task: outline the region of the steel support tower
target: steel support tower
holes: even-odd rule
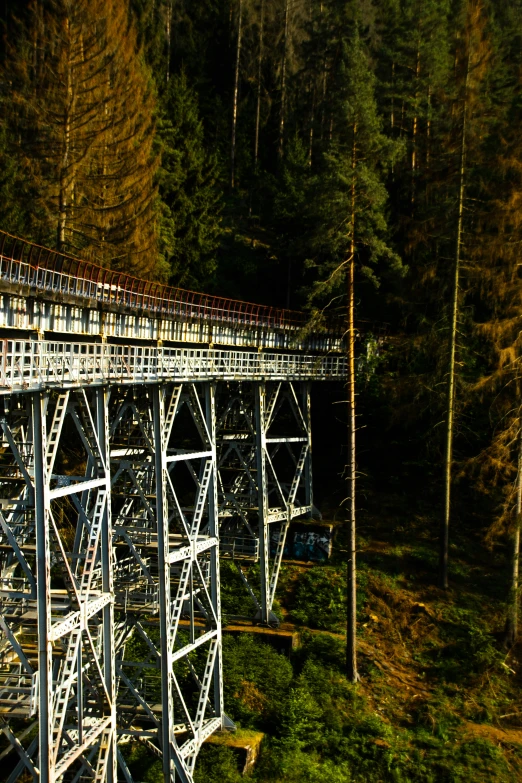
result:
[[[221,392],[222,409],[218,418],[218,468],[220,484],[220,543],[222,555],[232,559],[255,607],[255,619],[267,624],[279,624],[272,608],[288,530],[292,519],[297,517],[319,515],[313,504],[312,485],[312,459],[310,382],[288,381],[235,384],[235,388],[228,387]],[[260,582],[256,585],[248,580],[243,566],[248,563],[259,563]]]

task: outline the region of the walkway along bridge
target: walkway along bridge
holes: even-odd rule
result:
[[[275,621],[272,609],[286,533],[292,518],[312,515],[310,384],[314,381],[342,380],[346,374],[339,327],[303,337],[304,315],[175,289],[112,272],[0,233],[0,733],[0,778],[6,781],[133,782],[125,760],[125,745],[137,740],[162,761],[165,781],[191,782],[199,746],[214,731],[230,726],[223,706],[219,557],[231,558],[251,598],[256,619],[265,625]],[[244,564],[259,563],[260,583],[248,582]]]

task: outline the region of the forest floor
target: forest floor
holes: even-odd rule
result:
[[[277,609],[286,631],[300,630],[301,646],[290,654],[289,680],[276,686],[251,663],[258,641],[228,640],[225,649],[226,707],[240,725],[265,731],[260,763],[253,776],[259,781],[376,781],[439,783],[443,781],[522,781],[522,648],[506,650],[503,645],[508,569],[504,548],[486,548],[477,514],[467,509],[467,524],[455,528],[451,546],[450,589],[445,592],[436,586],[437,526],[430,513],[408,513],[403,495],[380,497],[378,510],[361,513],[358,561],[358,653],[360,682],[354,687],[343,678],[345,634],[345,581],[342,525],[338,527],[333,557],[327,564],[284,563],[280,577]],[[233,605],[234,579],[224,566],[225,610]],[[200,780],[211,781],[203,754]]]
[[[502,645],[509,575],[507,552],[500,544],[490,551],[484,543],[482,511],[467,504],[462,515],[456,514],[450,550],[450,589],[444,592],[436,586],[437,558],[437,519],[421,505],[392,492],[375,496],[374,506],[360,514],[358,549],[358,663],[361,681],[354,685],[345,679],[345,561],[343,525],[338,525],[333,557],[325,564],[287,562],[282,565],[275,609],[288,639],[297,631],[300,641],[296,649],[268,642],[265,633],[224,633],[224,683],[226,712],[243,732],[263,735],[258,763],[247,775],[258,783],[522,783],[522,647],[508,650]],[[234,738],[228,745],[226,741],[204,745],[195,768],[196,783],[239,783],[245,761]],[[251,605],[234,568],[225,560],[221,565],[224,623],[230,615],[251,613]],[[148,783],[162,780],[159,762],[134,759],[143,772],[136,778]],[[252,567],[252,583],[256,577],[256,567]]]

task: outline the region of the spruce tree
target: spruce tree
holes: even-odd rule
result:
[[[450,0],[407,0],[399,5],[388,0],[379,0],[379,36],[375,55],[378,59],[377,72],[379,81],[378,104],[384,120],[384,127],[391,137],[403,139],[408,152],[393,172],[394,192],[399,196],[393,215],[409,228],[422,210],[425,193],[424,186],[431,163],[434,132],[436,134],[441,97],[447,85],[448,70],[451,66],[448,22],[450,10]]]
[[[215,157],[206,151],[203,125],[199,117],[197,97],[188,84],[186,74],[171,78],[163,97],[163,108],[159,126],[162,161],[158,177],[161,202],[161,235],[162,249],[172,282],[183,287],[207,289],[212,282],[216,267],[216,253],[221,233],[220,215],[221,211],[221,195],[217,180],[217,163]]]
[[[314,286],[311,295],[316,317],[321,305],[328,306],[329,302],[342,300],[345,304],[348,363],[349,450],[348,477],[349,515],[347,625],[347,676],[352,681],[358,680],[356,648],[356,420],[355,317],[356,313],[355,290],[356,282],[365,279],[377,283],[376,266],[379,262],[399,271],[402,267],[400,258],[388,243],[386,215],[387,193],[384,183],[384,175],[399,151],[398,147],[383,134],[382,121],[378,114],[375,96],[375,79],[367,52],[356,24],[351,35],[343,39],[338,76],[338,97],[333,124],[335,135],[330,153],[326,156],[325,169],[319,179],[317,199],[320,232],[316,238],[316,265],[321,278]]]
[[[504,641],[508,649],[517,643],[519,620],[519,569],[522,510],[522,335],[520,328],[520,315],[522,307],[522,289],[520,283],[520,245],[522,241],[522,145],[518,129],[522,113],[518,90],[514,90],[509,113],[504,115],[488,145],[488,177],[482,196],[487,205],[476,224],[475,231],[480,240],[475,246],[470,266],[473,283],[481,298],[474,327],[482,343],[482,352],[486,366],[474,389],[488,413],[491,430],[490,441],[474,459],[472,463],[479,468],[479,488],[490,496],[495,489],[498,500],[497,511],[488,531],[489,541],[507,536],[511,543],[510,572]]]
[[[444,506],[440,535],[439,580],[441,588],[448,588],[449,535],[451,512],[451,496],[453,476],[455,422],[457,407],[457,386],[460,362],[458,353],[459,343],[459,329],[463,296],[462,270],[469,244],[466,240],[466,228],[475,209],[465,210],[473,195],[473,175],[477,168],[485,127],[487,99],[485,87],[490,69],[491,51],[487,34],[485,13],[481,0],[466,0],[461,10],[460,27],[455,49],[455,92],[451,102],[453,119],[448,145],[454,155],[454,205],[450,275],[451,301],[447,312],[448,336],[446,362],[446,411],[445,415]]]
[[[295,308],[302,303],[302,299],[306,260],[310,247],[310,235],[304,228],[307,224],[310,209],[309,205],[314,185],[314,178],[309,163],[307,145],[296,135],[287,141],[284,159],[275,182],[272,203],[272,218],[270,225],[274,235],[273,251],[281,265],[281,275],[286,277],[286,307]]]

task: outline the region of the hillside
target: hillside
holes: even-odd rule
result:
[[[391,495],[373,500],[380,514],[366,513],[360,522],[366,537],[360,539],[358,648],[361,683],[351,686],[344,677],[344,570],[339,550],[329,565],[286,565],[283,570],[279,595],[281,615],[301,629],[301,646],[288,657],[248,635],[235,639],[225,636],[226,710],[239,726],[263,730],[265,737],[254,779],[258,781],[400,782],[481,781],[522,781],[522,714],[519,649],[503,650],[502,643],[507,575],[502,551],[492,552],[485,548],[479,532],[463,531],[452,547],[451,589],[446,592],[434,587],[437,557],[436,520],[414,508],[414,499]],[[207,745],[199,759],[198,781],[237,781],[233,749]],[[338,551],[342,539],[338,530]],[[153,771],[145,779],[154,780]]]

